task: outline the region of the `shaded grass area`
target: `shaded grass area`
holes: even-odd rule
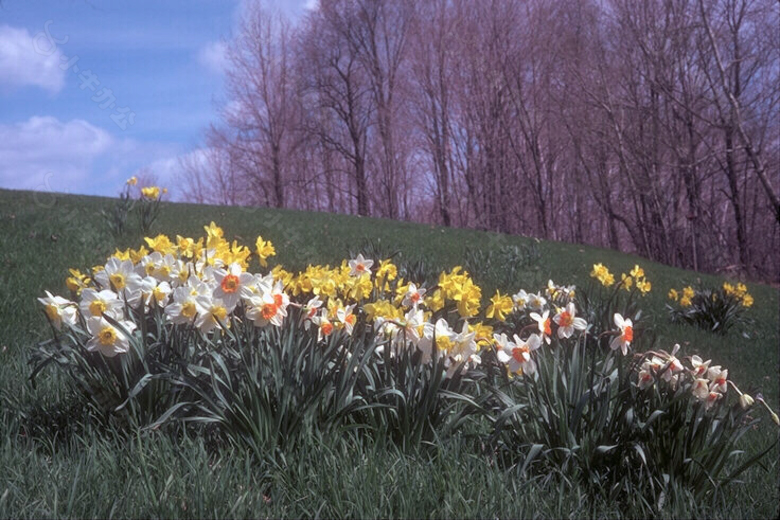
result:
[[[92,423],[80,404],[62,392],[63,380],[52,371],[40,379],[36,389],[27,384],[27,348],[50,335],[36,299],[47,290],[64,295],[67,267],[87,268],[102,261],[118,247],[137,247],[143,238],[134,231],[118,240],[111,236],[99,213],[112,199],[0,190],[0,393],[0,517],[220,516],[285,517],[464,517],[487,516],[512,517],[642,517],[648,514],[638,502],[635,509],[623,510],[578,488],[562,489],[554,482],[529,481],[500,469],[457,438],[422,453],[405,453],[381,444],[368,446],[353,440],[319,442],[271,462],[255,465],[245,453],[208,448],[204,439],[186,438],[175,440],[154,433],[126,439]],[[541,289],[550,277],[558,283],[588,285],[591,264],[602,261],[617,275],[640,263],[654,288],[641,304],[655,324],[661,349],[679,342],[685,355],[697,354],[729,368],[730,377],[747,389],[760,390],[775,409],[778,401],[778,291],[765,285],[747,284],[756,301],[748,314],[753,323],[722,337],[681,325],[670,325],[664,308],[667,289],[693,283],[720,286],[722,278],[667,267],[633,256],[591,247],[494,234],[340,215],[259,208],[233,208],[166,203],[153,232],[198,237],[212,220],[225,229],[226,239],[253,243],[258,234],[274,242],[278,256],[273,259],[289,269],[303,268],[308,263],[337,263],[370,240],[380,250],[420,261],[431,273],[467,263],[471,252],[518,246],[535,254],[507,280],[507,266],[496,261],[472,271],[486,301],[499,284],[503,292]],[[661,515],[716,517],[775,517],[778,505],[777,448],[765,460],[766,472],[757,467],[742,478],[745,484],[732,486],[712,504],[662,508]],[[771,440],[778,432],[768,422],[743,441],[747,452]]]

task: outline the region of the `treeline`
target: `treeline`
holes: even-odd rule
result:
[[[323,0],[295,24],[257,4],[248,7],[228,51],[227,96],[220,120],[209,129],[203,153],[185,162],[186,197],[195,201],[315,209],[461,226],[611,247],[674,265],[708,271],[731,271],[773,281],[780,277],[780,3],[770,0],[485,0]]]

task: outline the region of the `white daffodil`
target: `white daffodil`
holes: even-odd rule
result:
[[[107,315],[116,320],[122,318],[123,314],[123,303],[113,291],[105,290],[97,291],[90,288],[82,290],[79,306],[81,312],[85,319]]]
[[[92,337],[86,345],[88,351],[96,351],[107,357],[113,357],[118,354],[128,352],[129,348],[129,338],[118,328],[109,323],[104,317],[92,317],[87,320],[87,328]],[[136,326],[132,321],[120,321],[118,322],[128,333],[132,333]]]
[[[568,338],[573,334],[574,330],[585,330],[587,327],[587,323],[584,319],[576,317],[576,309],[573,302],[569,302],[564,309],[561,309],[553,318],[553,320],[558,326],[557,334],[559,338]]]
[[[715,391],[708,392],[705,402],[705,409],[708,410],[713,406],[722,398],[723,398],[723,394],[719,392]]]
[[[210,296],[199,296],[196,298],[197,310],[197,318],[195,322],[196,327],[203,333],[208,333],[221,324],[226,327],[229,327],[228,316],[230,311],[224,301],[216,297]]]
[[[704,361],[697,355],[693,355],[691,358],[691,363],[693,368],[692,375],[696,378],[705,377],[708,372],[711,360]]]
[[[236,263],[232,263],[225,269],[215,269],[213,272],[214,279],[217,285],[214,291],[214,296],[224,301],[228,308],[233,309],[238,303],[242,296],[249,298],[255,292],[249,287],[254,281],[254,275],[244,272],[240,264]]]
[[[521,289],[518,293],[512,295],[512,300],[514,304],[515,311],[521,311],[525,309],[529,302],[529,296],[527,292]]]
[[[615,324],[618,328],[618,334],[610,343],[610,348],[613,350],[620,348],[623,355],[627,355],[627,351],[633,340],[633,325],[632,320],[623,318],[619,313],[615,313],[613,318]]]
[[[142,278],[136,271],[132,261],[128,260],[120,260],[115,257],[111,257],[106,264],[104,268],[94,275],[95,280],[102,289],[109,289],[115,291],[120,299],[126,301],[132,305],[136,305],[140,296],[131,288],[140,286]]]
[[[141,277],[154,276],[158,270],[163,261],[163,255],[159,252],[156,251],[142,257],[138,265],[136,265],[136,271]]]
[[[404,315],[403,320],[400,320],[400,326],[386,321],[382,322],[382,332],[390,337],[395,348],[391,353],[392,356],[397,349],[404,348],[409,344],[417,346],[420,340],[425,321],[422,309],[414,307]],[[376,349],[381,353],[384,349]]]
[[[336,319],[342,324],[348,335],[352,335],[353,328],[356,321],[356,317],[353,313],[354,305],[350,305],[345,308],[339,307],[336,311]]]
[[[467,321],[464,321],[461,331],[454,336],[452,346],[449,352],[449,357],[456,363],[464,362],[468,364],[474,362],[473,358],[479,358],[477,355],[478,347],[475,340],[476,332],[470,331]],[[478,364],[481,360],[475,362]]]
[[[409,283],[407,290],[402,301],[402,305],[407,306],[407,307],[411,306],[416,308],[423,298],[427,290],[423,288],[419,288],[413,283]]]
[[[422,353],[423,362],[427,362],[431,360],[434,341],[435,341],[438,356],[447,355],[453,344],[455,334],[445,319],[439,318],[435,324],[428,322],[424,323],[423,328],[423,333],[417,345]]]
[[[722,393],[727,392],[728,369],[723,369],[719,366],[715,366],[708,369],[707,378],[711,381],[710,390]]]
[[[248,300],[249,304],[246,315],[250,319],[254,322],[256,326],[264,326],[270,323],[276,326],[281,326],[285,317],[287,316],[287,307],[289,303],[289,297],[283,292],[281,282],[275,286],[273,291],[267,291],[260,295],[254,295]]]
[[[542,335],[542,337],[547,344],[551,344],[551,321],[549,317],[549,310],[545,310],[542,316],[534,312],[530,313],[530,318],[537,322],[539,331]]]
[[[323,304],[323,301],[319,297],[319,295],[315,295],[314,297],[310,299],[307,303],[302,306],[302,317],[304,324],[305,330],[308,330],[313,319]]]
[[[366,273],[370,273],[370,270],[374,262],[369,259],[365,259],[362,254],[358,254],[356,258],[349,260],[348,264],[350,268],[350,276],[361,276]]]
[[[318,341],[322,341],[324,337],[328,337],[332,334],[334,330],[334,326],[329,319],[327,309],[322,309],[319,316],[314,316],[311,320],[318,328]]]
[[[38,298],[38,301],[44,306],[44,310],[47,316],[54,327],[59,330],[64,322],[67,326],[73,326],[77,321],[77,308],[75,303],[62,297],[53,295],[48,290],[45,298]]]
[[[528,339],[524,341],[518,336],[514,335],[514,341],[505,341],[503,346],[497,353],[498,359],[506,364],[509,371],[515,374],[524,374],[533,375],[536,370],[536,364],[530,354],[541,346],[542,340],[540,336],[536,334],[531,334]]]
[[[547,303],[546,299],[539,294],[532,293],[534,294],[528,294],[528,299],[526,307],[531,310],[536,310],[534,311],[540,312],[543,310]]]
[[[692,387],[692,392],[695,397],[700,401],[706,399],[710,391],[709,388],[709,380],[702,378],[696,378]]]
[[[654,373],[649,362],[645,361],[642,365],[637,377],[638,381],[638,387],[643,390],[653,385],[655,381]]]
[[[195,277],[189,279],[186,285],[179,287],[173,290],[172,303],[166,306],[165,313],[170,321],[177,324],[193,323],[198,313],[197,297],[208,297],[212,291],[209,286]]]

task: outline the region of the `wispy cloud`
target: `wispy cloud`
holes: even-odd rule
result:
[[[60,68],[60,52],[52,42],[46,38],[44,34],[33,36],[25,28],[16,28],[3,24],[0,28],[0,88],[4,87],[10,89],[28,86],[36,86],[44,89],[52,93],[57,93],[63,88],[66,71]]]
[[[221,74],[226,70],[228,62],[227,55],[227,45],[223,42],[220,41],[216,42],[209,42],[198,51],[198,62],[205,67],[211,72],[217,74]]]

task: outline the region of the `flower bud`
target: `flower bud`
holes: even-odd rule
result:
[[[748,408],[754,404],[754,399],[748,394],[742,394],[740,397],[740,404],[743,409],[747,409]]]

